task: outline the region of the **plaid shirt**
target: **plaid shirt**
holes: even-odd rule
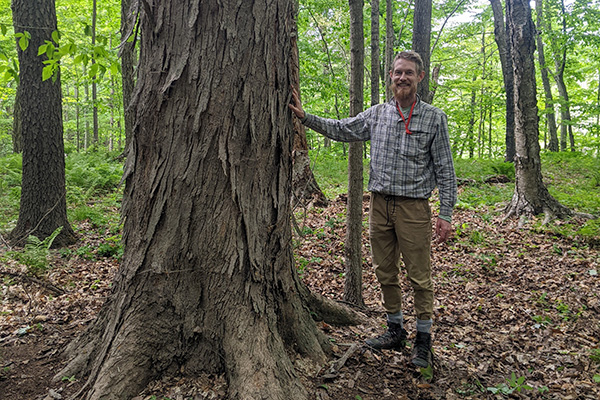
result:
[[[450,216],[457,199],[457,185],[450,145],[446,114],[441,110],[417,99],[409,124],[410,134],[406,133],[405,124],[396,107],[395,98],[389,101],[372,107],[354,117],[339,120],[323,118],[307,114],[302,122],[308,127],[334,140],[346,142],[371,140],[371,153],[369,191],[384,194],[414,198],[429,198],[434,188],[438,185],[440,196],[440,216]]]

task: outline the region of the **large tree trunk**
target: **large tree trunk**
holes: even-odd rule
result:
[[[349,146],[348,169],[348,193],[347,216],[347,228],[345,244],[345,271],[344,300],[352,304],[362,307],[364,303],[362,292],[362,243],[363,193],[363,142],[352,142]],[[364,87],[364,63],[363,0],[349,0],[351,24],[350,28],[351,56],[350,103],[350,115],[355,116],[363,110]]]
[[[9,236],[10,240],[17,244],[23,245],[28,236],[33,235],[42,240],[50,235],[59,227],[64,227],[53,243],[57,246],[72,244],[77,240],[68,220],[66,210],[65,168],[63,134],[62,103],[60,76],[42,82],[43,61],[45,56],[38,56],[38,48],[48,40],[52,40],[51,35],[57,26],[54,0],[42,0],[35,2],[24,0],[14,0],[12,5],[14,29],[16,33],[27,31],[32,35],[27,48],[24,52],[18,47],[18,55],[20,67],[17,94],[19,112],[17,118],[21,117],[23,163],[20,208],[17,224]]]
[[[537,25],[536,34],[538,58],[539,62],[542,81],[545,97],[545,108],[544,112],[547,122],[549,141],[548,149],[553,152],[559,152],[559,147],[558,138],[553,98],[550,82],[548,69],[546,62],[544,51],[544,43],[542,37],[542,29],[545,27],[543,11],[543,0],[536,0],[536,20]]]
[[[17,89],[15,99],[13,115],[13,126],[12,135],[13,153],[21,153],[23,148],[22,129],[22,118],[20,114],[20,109],[21,111],[19,92],[18,87]]]
[[[538,113],[536,95],[536,87],[534,57],[535,46],[534,27],[531,15],[531,9],[527,0],[507,0],[507,10],[515,84],[515,137],[516,151],[515,162],[516,180],[515,191],[511,202],[506,209],[507,216],[518,215],[537,215],[542,213],[546,215],[545,222],[556,216],[560,217],[570,215],[571,211],[556,201],[549,193],[542,181],[539,140]]]
[[[425,76],[418,86],[418,93],[422,101],[427,103],[431,103],[429,83],[430,77],[431,32],[432,0],[415,0],[413,31],[412,44],[412,49],[421,55],[423,62]]]
[[[505,157],[505,161],[513,163],[515,154],[514,111],[514,81],[512,61],[509,45],[510,45],[506,32],[503,10],[501,0],[490,0],[494,17],[494,28],[495,40],[498,48],[503,76],[504,87],[506,95],[506,111],[505,142],[506,150]]]
[[[299,381],[292,362],[298,353],[322,364],[327,343],[302,303],[292,257],[290,218],[292,123],[289,108],[294,0],[258,1],[151,0],[144,3],[139,81],[136,90],[137,118],[125,174],[126,182],[123,207],[125,255],[110,299],[86,334],[68,348],[75,357],[59,376],[87,373],[89,377],[79,399],[125,399],[136,395],[149,380],[173,370],[190,374],[224,372],[230,385],[227,399],[307,399],[307,393]]]

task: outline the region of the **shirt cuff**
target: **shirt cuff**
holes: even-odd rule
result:
[[[443,215],[438,215],[438,219],[439,218],[450,223],[452,223],[452,219],[451,216]]]

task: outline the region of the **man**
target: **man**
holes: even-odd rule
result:
[[[431,272],[431,212],[428,200],[435,186],[439,188],[440,208],[435,230],[439,242],[445,242],[451,234],[451,215],[457,196],[456,180],[450,146],[446,115],[443,111],[421,101],[417,94],[417,85],[425,76],[421,57],[414,51],[405,51],[396,55],[391,72],[393,99],[386,103],[374,106],[354,117],[338,120],[321,118],[304,112],[297,92],[293,89],[293,102],[288,106],[304,125],[334,140],[347,142],[371,140],[370,178],[368,188],[371,192],[370,213],[370,239],[375,272],[381,286],[383,305],[387,313],[387,332],[366,341],[367,345],[377,349],[402,349],[406,344],[407,332],[404,328],[401,287],[399,283],[400,261],[404,263],[410,284],[413,288],[417,332],[412,354],[412,364],[425,368],[432,362],[431,333],[434,294]]]

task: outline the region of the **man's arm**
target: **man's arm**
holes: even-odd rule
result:
[[[456,178],[450,145],[446,114],[442,114],[438,131],[432,146],[432,155],[433,159],[437,185],[439,189],[440,203],[440,208],[439,217],[435,229],[436,234],[438,238],[437,242],[440,243],[444,242],[450,237],[452,229],[451,221],[452,211],[457,199],[457,187]]]

